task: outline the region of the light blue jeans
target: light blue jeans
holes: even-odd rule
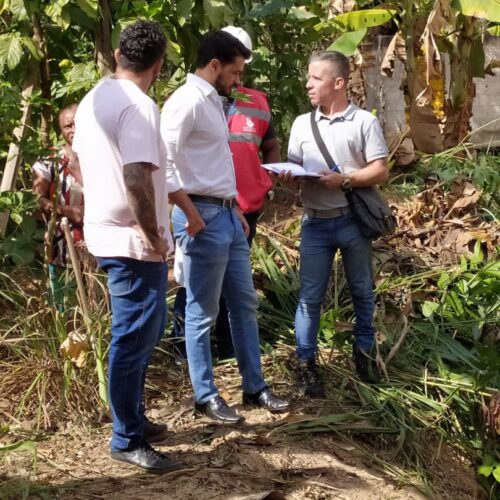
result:
[[[347,214],[331,219],[318,218],[305,214],[302,220],[300,252],[300,282],[299,301],[295,319],[297,354],[299,361],[314,360],[317,349],[317,335],[320,322],[321,310],[331,273],[333,259],[337,249],[340,249],[347,281],[350,289],[356,320],[354,330],[356,347],[369,353],[373,345],[375,330],[373,326],[374,296],[372,281],[372,245],[371,240],[363,236],[351,214]]]
[[[195,204],[206,224],[206,228],[194,237],[188,235],[185,228],[187,220],[184,213],[176,206],[172,213],[174,235],[183,252],[183,269],[187,295],[185,321],[186,348],[190,375],[196,402],[203,404],[218,394],[214,383],[210,344],[210,331],[216,320],[219,309],[219,298],[222,292],[227,304],[232,338],[242,382],[243,392],[256,393],[266,386],[261,370],[259,336],[257,321],[258,302],[252,279],[249,255],[249,246],[243,231],[241,223],[235,211],[209,203],[196,202]]]
[[[146,373],[153,351],[164,333],[167,319],[166,315],[167,267],[166,263],[141,261],[131,258],[117,257],[115,258],[98,258],[98,264],[107,274],[112,313],[111,338],[108,367],[110,405],[113,421],[113,431],[111,443],[111,450],[123,450],[132,449],[140,445],[143,439],[144,409],[144,389]]]

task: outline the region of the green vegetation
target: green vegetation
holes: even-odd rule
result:
[[[110,317],[103,278],[88,261],[84,265],[89,312],[85,314],[76,298],[65,317],[50,308],[43,259],[43,230],[34,217],[36,200],[30,192],[30,166],[57,139],[52,122],[58,108],[79,99],[102,76],[113,70],[112,51],[124,26],[138,18],[155,19],[170,37],[166,64],[152,94],[160,105],[192,68],[201,34],[231,23],[250,31],[255,47],[252,64],[246,69],[245,82],[269,93],[275,126],[283,148],[293,119],[309,109],[304,87],[304,75],[311,50],[331,47],[353,55],[365,37],[381,32],[400,36],[406,51],[406,95],[409,114],[420,111],[414,100],[422,89],[408,89],[408,81],[427,73],[420,40],[430,16],[437,3],[428,0],[385,3],[363,0],[351,3],[354,10],[335,17],[329,15],[332,2],[325,0],[295,1],[206,0],[150,1],[59,0],[50,2],[14,0],[0,2],[0,154],[2,175],[12,145],[22,151],[12,190],[0,193],[0,211],[9,210],[9,222],[0,242],[0,370],[1,418],[10,424],[0,428],[0,437],[15,434],[13,443],[0,447],[0,462],[11,453],[30,451],[36,469],[36,440],[70,422],[100,422],[105,412],[103,374],[97,370],[107,354]],[[328,411],[277,427],[273,432],[287,434],[338,433],[347,438],[371,460],[401,482],[414,484],[427,494],[441,495],[434,485],[433,461],[445,447],[477,467],[478,477],[491,499],[499,494],[500,374],[499,330],[500,318],[500,272],[498,222],[500,215],[500,159],[493,149],[479,153],[467,143],[471,76],[484,76],[484,33],[498,34],[499,13],[493,2],[461,1],[447,2],[450,25],[434,35],[439,52],[451,54],[454,78],[450,96],[443,95],[444,75],[439,71],[425,94],[435,127],[448,123],[460,127],[443,131],[438,150],[404,171],[394,171],[386,190],[398,213],[400,225],[395,237],[377,243],[374,264],[378,300],[376,321],[379,332],[379,360],[386,377],[380,386],[366,386],[353,377],[350,361],[353,311],[339,259],[334,260],[331,287],[324,304],[320,338],[324,373],[330,384]],[[289,216],[294,197],[282,189],[262,226],[251,256],[261,305],[259,315],[264,353],[274,356],[276,347],[294,345],[293,324],[298,286],[299,215]],[[79,368],[59,351],[69,329],[84,339],[72,356],[83,364]],[[28,482],[20,488],[7,482],[0,490],[21,498],[36,492]],[[273,368],[291,375],[292,367],[274,358]],[[26,421],[33,423],[27,435],[9,425]],[[418,150],[419,136],[430,133],[426,128],[409,134]],[[93,349],[86,345],[86,331],[96,337]],[[158,350],[163,359],[169,355],[166,343]]]

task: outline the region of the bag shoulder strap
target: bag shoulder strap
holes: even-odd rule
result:
[[[315,141],[323,157],[327,164],[328,168],[332,168],[335,164],[335,162],[332,157],[326,146],[322,137],[320,133],[318,125],[315,118],[316,110],[313,110],[310,114],[310,119],[312,131]]]

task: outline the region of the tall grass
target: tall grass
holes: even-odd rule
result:
[[[94,294],[91,316],[85,315],[75,301],[63,315],[48,304],[48,298],[38,269],[18,268],[9,273],[0,272],[0,306],[4,318],[0,327],[0,367],[3,373],[0,383],[3,399],[14,403],[8,408],[15,408],[14,414],[5,416],[15,419],[27,419],[32,421],[34,428],[41,429],[55,428],[67,418],[82,420],[89,418],[96,419],[107,410],[99,394],[99,377],[105,385],[105,373],[96,378],[96,365],[106,357],[107,339],[109,332],[109,313],[105,294]],[[70,331],[80,332],[84,336],[90,327],[96,339],[97,352],[87,351],[85,367],[78,368],[66,357],[61,354],[60,347]],[[87,274],[87,289],[103,290],[102,277],[92,274]]]
[[[387,367],[386,378],[382,384],[375,386],[365,385],[355,378],[350,360],[353,312],[341,265],[335,260],[330,288],[324,303],[319,339],[325,377],[334,389],[328,414],[283,426],[280,431],[294,434],[322,432],[362,435],[364,442],[371,442],[380,453],[372,455],[373,459],[404,481],[409,481],[408,473],[394,465],[394,457],[417,473],[412,482],[432,494],[432,464],[443,446],[450,447],[478,465],[488,456],[499,457],[495,430],[482,415],[500,386],[500,352],[498,348],[500,316],[500,261],[497,254],[487,261],[478,241],[471,255],[461,257],[460,262],[423,269],[420,265],[406,268],[404,274],[388,268],[390,261],[376,271],[384,271],[386,278],[378,282],[376,327],[383,333],[379,348],[383,360],[397,342],[403,328],[407,324],[406,338]],[[299,283],[297,273],[296,233],[288,233],[284,239],[262,228],[258,237],[259,245],[252,251],[257,284],[263,284],[260,295],[260,325],[267,341],[293,343],[293,324]],[[392,460],[385,460],[389,448]],[[358,440],[356,446],[367,450]],[[493,496],[497,487],[493,484]]]

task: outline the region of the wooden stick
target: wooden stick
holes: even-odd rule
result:
[[[63,217],[61,222],[61,226],[64,232],[69,253],[77,283],[77,287],[79,294],[80,304],[85,315],[88,315],[89,309],[87,298],[85,293],[81,271],[80,266],[76,252],[72,235],[70,230],[69,223],[67,217]]]

